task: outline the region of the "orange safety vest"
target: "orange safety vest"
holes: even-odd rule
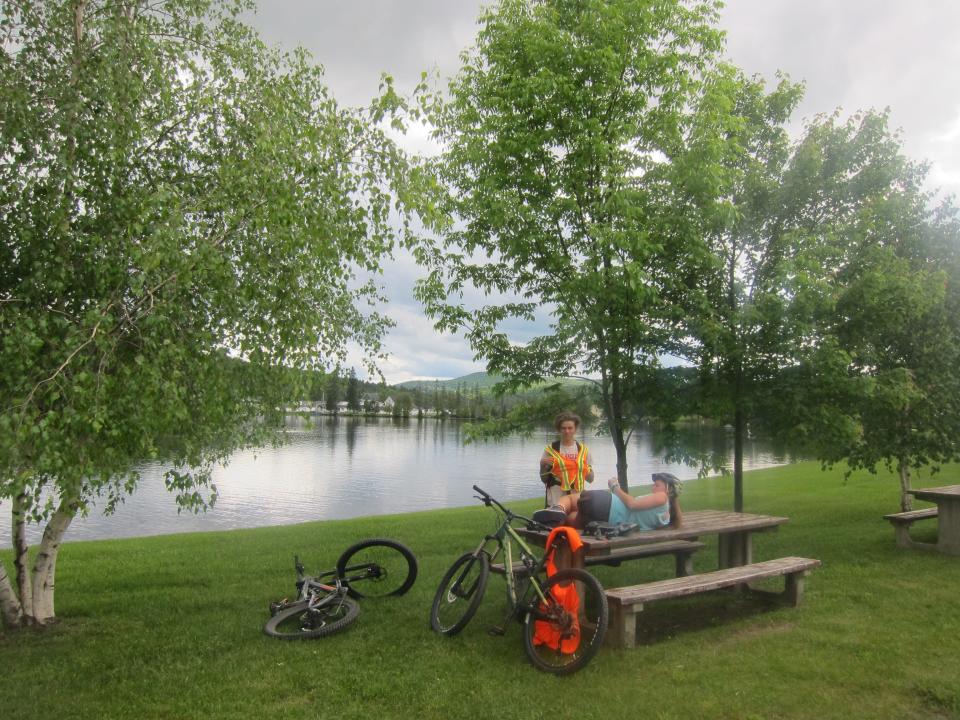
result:
[[[562,653],[569,654],[576,652],[580,644],[580,634],[579,613],[580,601],[575,582],[571,581],[563,585],[553,585],[550,591],[552,598],[568,612],[572,621],[570,626],[562,630],[547,621],[536,620],[534,624],[534,634],[532,640],[534,645],[546,645],[554,650],[559,648]],[[567,526],[560,526],[553,529],[547,539],[546,547],[551,549],[546,564],[547,576],[552,577],[557,571],[553,556],[553,539],[559,533],[565,533],[572,552],[578,552],[584,543],[574,528]],[[541,610],[546,610],[541,602]]]
[[[551,473],[559,482],[562,491],[567,492],[572,491],[578,493],[583,491],[586,477],[590,474],[591,468],[586,459],[588,450],[586,445],[577,442],[578,452],[575,459],[568,459],[559,453],[559,441],[551,445],[547,445],[545,451],[553,461]]]

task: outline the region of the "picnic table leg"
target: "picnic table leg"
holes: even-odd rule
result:
[[[674,554],[675,560],[675,569],[677,577],[685,577],[693,574],[693,569],[692,552],[678,552]]]
[[[937,549],[945,554],[960,555],[960,499],[942,499],[937,501],[938,507],[938,530]]]
[[[719,567],[722,569],[750,564],[752,560],[751,532],[732,532],[719,534]]]
[[[567,543],[561,543],[557,548],[555,552],[554,561],[558,569],[573,568],[585,569],[585,553],[582,549],[573,553]]]
[[[786,574],[784,597],[785,602],[795,607],[799,605],[803,595],[805,578],[808,573],[805,571]]]
[[[609,603],[609,610],[610,622],[605,642],[613,647],[622,648],[632,648],[636,646],[636,625],[637,613],[643,608],[642,604],[626,608],[618,603]]]
[[[900,548],[911,548],[914,542],[911,538],[909,532],[909,523],[898,523],[894,525],[895,532],[896,546]]]

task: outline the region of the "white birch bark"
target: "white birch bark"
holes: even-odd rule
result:
[[[22,622],[22,607],[13,588],[4,563],[0,562],[0,615],[2,618],[4,626],[9,627],[14,627],[19,626]]]
[[[13,498],[12,511],[12,531],[14,554],[14,568],[20,607],[20,611],[23,616],[20,622],[29,623],[33,617],[32,610],[33,606],[31,580],[28,564],[28,555],[29,547],[26,536],[26,520],[25,515],[26,495],[19,494]]]
[[[54,596],[56,561],[62,540],[77,511],[77,502],[64,500],[57,511],[48,522],[44,531],[39,550],[33,566],[32,607],[33,621],[38,624],[47,624],[55,621]]]

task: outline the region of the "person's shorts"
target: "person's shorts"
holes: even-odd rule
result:
[[[606,490],[590,490],[582,493],[579,498],[578,507],[578,522],[585,524],[592,521],[607,522],[609,515],[612,499],[612,494]]]

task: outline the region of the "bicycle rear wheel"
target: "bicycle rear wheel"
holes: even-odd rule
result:
[[[288,640],[308,639],[324,637],[345,629],[356,620],[360,612],[359,604],[347,595],[342,595],[335,600],[318,608],[310,609],[306,600],[299,601],[280,611],[271,617],[263,628],[265,634],[272,637]]]
[[[404,594],[411,588],[417,578],[418,564],[413,552],[403,544],[389,539],[375,538],[362,541],[348,548],[339,558],[336,565],[337,574],[348,589],[349,594],[354,598],[375,597]]]
[[[471,552],[465,554],[456,560],[443,577],[432,604],[430,622],[434,631],[449,636],[456,635],[467,625],[476,612],[483,597],[489,576],[489,558],[483,551],[477,555]]]
[[[545,604],[534,599],[535,607],[527,614],[524,624],[524,646],[530,660],[537,669],[559,675],[573,673],[587,664],[601,648],[608,623],[608,606],[602,586],[592,575],[581,569],[564,569],[540,583],[547,600]],[[578,591],[577,600],[563,602],[563,595]],[[577,609],[571,611],[571,603]]]

